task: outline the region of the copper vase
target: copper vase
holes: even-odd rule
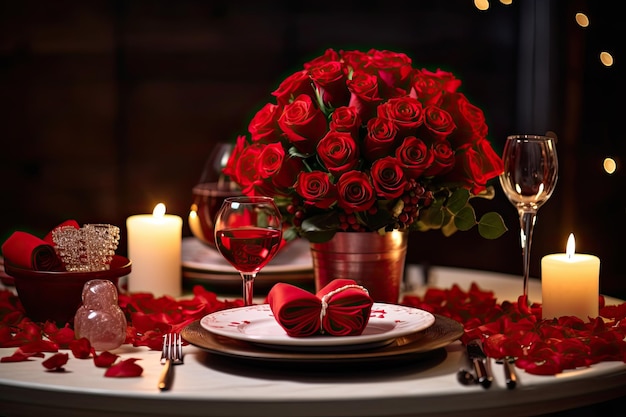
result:
[[[395,303],[399,301],[401,286],[403,278],[408,239],[408,231],[394,231],[381,235],[377,233],[347,232],[339,232],[328,242],[310,244],[314,270],[316,292],[332,280],[339,278],[353,279],[360,285],[366,288],[375,302]]]

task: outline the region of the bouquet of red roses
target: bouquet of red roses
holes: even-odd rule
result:
[[[249,122],[249,137],[239,136],[224,172],[241,187],[243,194],[273,196],[282,210],[289,228],[284,234],[287,239],[301,235],[315,242],[327,241],[338,231],[372,231],[441,229],[447,237],[458,230],[468,230],[477,225],[479,233],[485,238],[496,238],[506,231],[502,218],[495,212],[485,213],[478,221],[470,200],[475,197],[493,198],[494,190],[487,183],[503,171],[503,163],[487,139],[488,130],[483,112],[458,91],[462,82],[449,72],[413,68],[411,59],[406,54],[387,51],[336,51],[329,48],[323,55],[305,64],[303,69],[287,77],[272,94],[276,101],[265,104]]]

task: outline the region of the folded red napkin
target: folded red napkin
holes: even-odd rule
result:
[[[356,284],[355,280],[343,279],[335,279],[315,294],[290,284],[278,283],[273,286],[268,295],[268,303],[279,325],[292,337],[304,337],[319,334],[326,334],[334,336],[341,336],[360,335],[368,323],[373,302],[366,289]]]
[[[60,227],[67,226],[79,227],[78,223],[73,220],[67,220],[54,228],[43,239],[28,233],[21,231],[14,232],[3,244],[1,248],[3,256],[5,260],[18,267],[29,269],[45,271],[60,271],[64,270],[63,265],[54,248],[54,244],[52,238],[52,231]]]

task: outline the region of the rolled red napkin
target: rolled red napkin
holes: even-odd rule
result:
[[[5,261],[22,268],[46,271],[50,271],[63,270],[63,266],[52,245],[41,239],[31,234],[20,231],[16,231],[2,244],[2,251]]]
[[[63,222],[52,229],[43,239],[28,233],[20,231],[16,231],[6,240],[2,246],[2,253],[5,259],[12,264],[19,267],[29,269],[45,271],[62,271],[65,269],[54,248],[55,246],[52,236],[53,231],[61,227],[70,226],[79,229],[80,227],[76,221],[71,219]]]
[[[276,320],[290,337],[305,337],[320,334],[326,334],[334,336],[346,336],[361,335],[368,323],[373,302],[366,289],[356,284],[355,280],[343,279],[337,279],[332,281],[315,294],[290,284],[280,283],[274,285],[268,295],[268,302]]]

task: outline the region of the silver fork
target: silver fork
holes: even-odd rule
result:
[[[175,333],[168,333],[163,336],[163,344],[160,362],[164,366],[160,376],[158,386],[161,391],[169,390],[173,380],[173,365],[182,364],[183,362],[182,345],[182,335]]]

